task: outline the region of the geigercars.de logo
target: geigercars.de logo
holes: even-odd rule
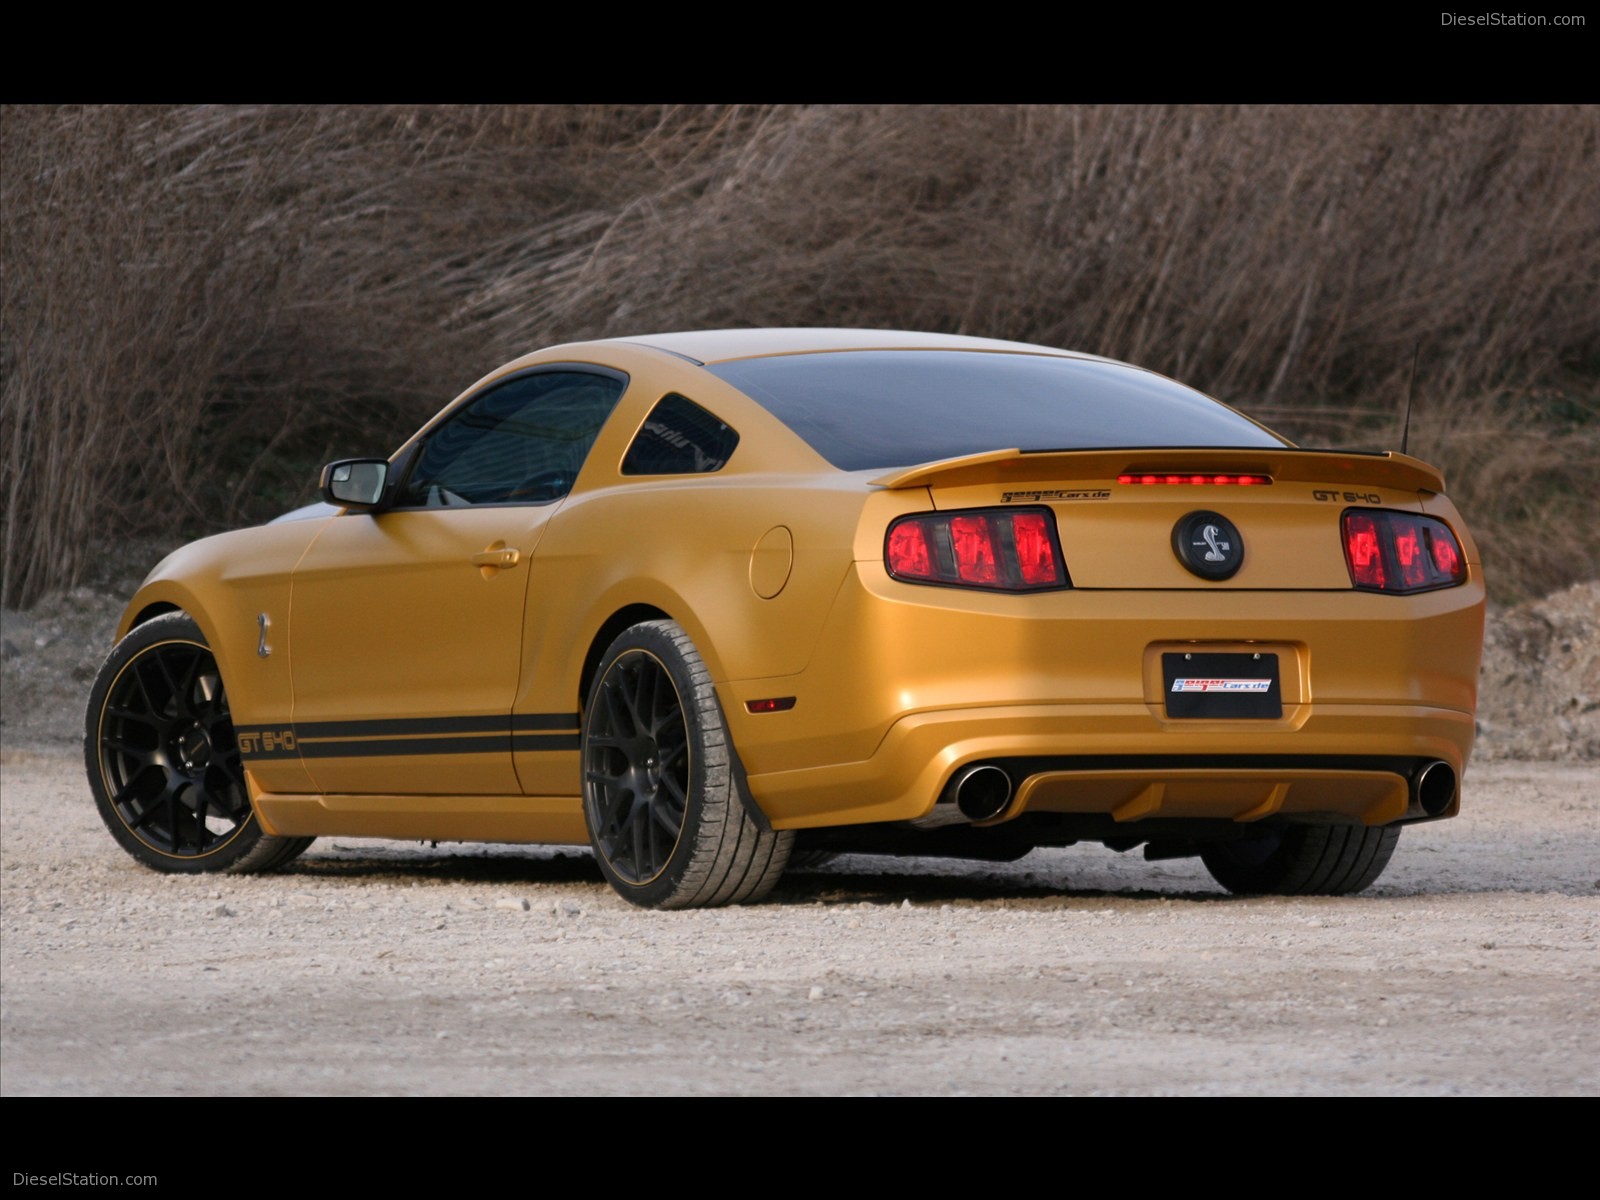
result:
[[[1171,692],[1230,692],[1263,693],[1270,691],[1271,679],[1264,679],[1180,678],[1173,681]]]

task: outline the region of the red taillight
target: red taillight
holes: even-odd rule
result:
[[[954,517],[949,521],[950,536],[955,558],[957,574],[961,582],[982,586],[993,586],[999,583],[999,575],[989,518],[984,515]]]
[[[1052,527],[1044,513],[1031,512],[1016,515],[1012,520],[1020,571],[1024,583],[1030,586],[1052,586],[1060,581]]]
[[[1454,535],[1444,522],[1428,517],[1385,510],[1347,510],[1342,517],[1344,549],[1353,585],[1358,588],[1396,593],[1407,593],[1458,585],[1466,580],[1465,563]]]
[[[1453,578],[1458,578],[1464,576],[1459,548],[1452,534],[1446,529],[1443,536],[1430,532],[1428,540],[1434,564],[1438,571]]]
[[[920,524],[913,522],[903,522],[890,529],[886,550],[886,558],[894,574],[918,579],[933,578],[934,574],[926,532]]]
[[[1012,591],[1030,591],[1070,586],[1061,558],[1053,514],[1048,510],[992,510],[921,514],[900,518],[890,527],[885,544],[885,563],[892,576],[905,581]]]
[[[1411,520],[1393,521],[1396,556],[1398,562],[1400,583],[1406,591],[1427,586],[1428,579],[1428,565],[1424,558],[1421,532]]]
[[[1363,512],[1345,514],[1343,524],[1346,556],[1353,581],[1357,587],[1382,590],[1385,586],[1385,577],[1381,547],[1376,522],[1370,514]]]

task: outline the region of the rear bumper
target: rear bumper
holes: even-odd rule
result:
[[[1476,576],[1462,587],[1407,597],[1335,591],[1069,591],[1022,597],[903,585],[886,578],[880,564],[861,563],[840,592],[808,669],[796,676],[728,681],[718,687],[755,799],[777,829],[924,819],[957,769],[978,762],[1022,760],[1004,821],[1027,812],[1097,812],[1133,822],[1153,816],[1253,821],[1271,815],[1330,814],[1375,825],[1416,817],[1408,802],[1408,763],[1445,762],[1459,779],[1471,751],[1483,622],[1483,590]],[[1273,719],[1174,720],[1166,714],[1160,672],[1161,653],[1183,646],[1208,651],[1268,648],[1282,661],[1283,716]],[[751,715],[747,700],[795,696],[789,711]]]
[[[749,776],[751,792],[777,828],[807,828],[867,822],[919,820],[928,817],[950,777],[964,765],[993,762],[1012,775],[1014,794],[999,822],[1030,812],[1106,813],[1129,823],[1153,817],[1224,819],[1246,822],[1273,816],[1339,815],[1377,826],[1408,818],[1410,774],[1424,762],[1443,761],[1460,777],[1474,728],[1471,714],[1412,706],[1320,706],[1294,733],[1291,747],[1249,729],[1174,732],[1157,727],[1143,704],[1115,706],[1013,706],[914,714],[895,723],[875,753],[865,760]]]

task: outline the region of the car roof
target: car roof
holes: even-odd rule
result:
[[[868,350],[933,349],[1023,353],[1078,358],[1097,358],[1091,355],[1013,341],[958,335],[889,330],[826,328],[753,328],[672,332],[607,340],[664,350],[702,365],[745,358],[837,351]]]

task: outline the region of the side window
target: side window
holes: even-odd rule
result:
[[[601,428],[627,384],[618,373],[563,370],[537,370],[496,385],[475,398],[428,436],[398,501],[400,507],[451,507],[464,505],[549,502],[566,496]]]
[[[727,463],[739,441],[738,433],[702,407],[680,394],[669,393],[655,405],[626,452],[621,469],[623,475],[691,474],[715,472]]]

